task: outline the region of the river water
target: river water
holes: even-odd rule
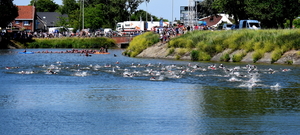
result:
[[[189,135],[206,134],[300,134],[300,71],[298,66],[261,64],[249,65],[245,63],[222,63],[213,63],[155,59],[130,58],[121,55],[123,50],[109,50],[110,54],[95,54],[90,57],[86,57],[79,54],[65,53],[50,53],[18,54],[21,50],[0,50],[0,134],[101,134],[184,134]],[[48,51],[64,51],[67,49],[48,49]],[[30,49],[26,51],[42,51],[46,49]]]

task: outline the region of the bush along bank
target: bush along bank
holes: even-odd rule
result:
[[[130,43],[128,48],[123,52],[123,56],[124,55],[132,57],[135,57],[148,47],[149,47],[159,42],[159,35],[152,32],[147,32],[133,38],[133,39]]]
[[[96,48],[105,47],[112,48],[116,47],[116,41],[110,38],[102,37],[89,38],[75,37],[72,37],[68,38],[52,38],[46,39],[48,38],[35,39],[31,42],[27,43],[26,46],[28,48]]]
[[[300,60],[299,59],[300,55],[299,51],[300,45],[300,29],[283,29],[279,30],[271,29],[269,30],[239,30],[217,31],[197,31],[189,32],[181,36],[171,39],[168,43],[165,48],[167,52],[165,56],[155,56],[162,58],[168,58],[181,59],[189,55],[189,59],[195,61],[220,61],[243,62],[250,62],[257,63],[255,62],[275,63],[300,64]],[[138,46],[146,47],[150,45],[143,45],[141,42]],[[141,34],[141,39],[137,40],[138,41],[145,40]],[[137,46],[131,46],[131,43],[128,49],[134,47],[139,47]],[[136,55],[131,56],[135,57]]]

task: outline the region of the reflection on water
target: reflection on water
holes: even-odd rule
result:
[[[92,57],[84,57],[77,54],[38,54],[28,55],[12,53],[19,50],[2,50],[0,54],[0,73],[1,77],[0,96],[0,108],[1,134],[295,134],[299,133],[299,79],[299,70],[297,66],[232,64],[206,63],[183,61],[129,58],[121,55],[122,50],[110,50],[112,55],[92,55]],[[112,56],[117,53],[117,57]]]

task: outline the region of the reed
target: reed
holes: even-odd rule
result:
[[[35,38],[33,42],[28,43],[28,48],[92,48],[109,47],[115,47],[116,45],[116,41],[110,38],[101,37],[93,38],[81,38],[74,37],[70,38],[54,38],[36,39]]]

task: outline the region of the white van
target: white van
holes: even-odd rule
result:
[[[104,33],[112,32],[112,29],[110,28],[105,28],[104,31]]]
[[[257,20],[240,20],[239,27],[241,29],[261,29],[260,22]]]

